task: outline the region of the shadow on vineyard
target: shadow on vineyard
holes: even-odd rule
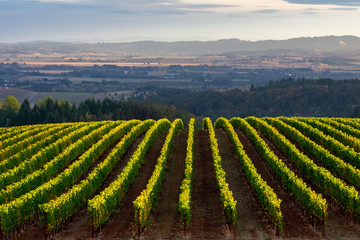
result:
[[[166,119],[154,120],[105,121],[99,122],[35,125],[6,128],[0,128],[0,205],[1,239],[127,239],[131,238],[152,239],[318,239],[323,237],[327,239],[360,238],[360,202],[358,182],[360,175],[359,165],[356,160],[360,157],[360,120],[340,118],[249,118],[220,119],[213,123],[208,117],[202,121],[202,129],[195,129],[195,120],[184,123],[179,119],[172,122]]]

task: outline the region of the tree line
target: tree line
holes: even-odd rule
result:
[[[26,99],[20,104],[14,96],[8,96],[0,102],[0,127],[4,127],[33,124],[58,123],[68,122],[91,121],[114,120],[121,120],[140,119],[138,120],[167,118],[173,120],[177,118],[182,118],[186,123],[194,115],[182,110],[178,110],[177,107],[145,102],[119,101],[113,100],[106,98],[102,100],[88,99],[82,102],[77,106],[66,101],[58,101],[48,97],[41,99],[35,104],[31,106],[29,101]]]
[[[342,80],[337,81],[330,79],[319,79],[315,80],[307,79],[294,79],[290,78],[277,81],[270,81],[266,86],[252,86],[247,90],[234,89],[221,91],[193,91],[189,89],[149,88],[138,89],[136,95],[136,100],[141,100],[165,104],[170,104],[199,116],[208,117],[215,120],[219,117],[226,117],[224,118],[255,116],[258,117],[297,116],[338,117],[360,117],[360,80]]]
[[[254,116],[259,117],[294,116],[335,117],[360,117],[360,80],[353,80],[335,81],[331,79],[320,79],[316,80],[302,79],[295,80],[290,78],[274,82],[270,81],[268,85],[257,87],[253,85],[247,90],[234,89],[223,91],[194,91],[190,89],[178,89],[151,87],[138,88],[134,98],[129,101],[119,101],[108,99],[99,100],[89,99],[82,102],[77,106],[66,101],[56,101],[49,97],[40,100],[31,107],[28,100],[24,100],[20,105],[15,98],[10,96],[0,102],[0,126],[10,126],[47,123],[85,121],[144,119],[150,118],[154,119],[165,118],[172,120],[180,118],[187,123],[191,117],[209,117],[214,120],[221,116],[226,118]]]

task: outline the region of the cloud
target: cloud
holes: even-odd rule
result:
[[[184,15],[189,13],[188,11],[176,9],[170,9],[165,11],[163,10],[152,10],[147,12],[148,14],[161,15]]]
[[[319,14],[319,12],[311,11],[305,11],[301,13],[309,15],[314,15]]]
[[[194,13],[212,13],[216,12],[216,9],[221,8],[229,8],[238,7],[237,5],[215,4],[186,4],[175,1],[170,2],[168,1],[155,1],[143,3],[142,0],[136,1],[130,1],[121,3],[117,2],[112,8],[110,12],[114,13],[125,14],[144,14],[167,15],[174,15]]]
[[[303,14],[310,15],[315,15],[320,13],[319,11],[321,10],[317,8],[305,8],[307,9],[303,9],[301,13]]]
[[[227,14],[227,17],[230,18],[242,18],[243,16],[243,15],[236,13],[231,13]]]
[[[36,0],[21,0],[17,1],[5,0],[0,0],[0,10],[4,9],[2,8],[7,8],[12,10],[13,11],[24,9],[28,9],[29,13],[33,13],[37,14],[39,11],[44,10],[54,10],[58,11],[65,10],[98,10],[103,9],[103,6],[97,6],[81,3],[81,1],[67,0],[56,1],[50,0],[42,1]]]
[[[52,3],[77,3],[82,1],[70,0],[38,0],[39,2]]]
[[[124,14],[124,15],[127,14],[131,15],[132,14],[142,14],[139,12],[127,10],[122,9],[124,10],[112,10],[108,11],[109,13]]]
[[[329,5],[348,6],[360,6],[360,0],[285,0],[286,2],[296,4],[302,4],[319,5]]]
[[[200,13],[205,14],[212,13],[216,13],[218,8],[231,8],[236,7],[238,5],[226,4],[183,3],[178,0],[126,0],[122,1],[114,0],[104,0],[100,1],[92,0],[16,0],[18,1],[10,0],[0,0],[0,10],[10,9],[13,11],[20,10],[28,8],[29,12],[38,14],[41,11],[54,11],[58,12],[65,11],[72,11],[76,10],[83,11],[89,10],[90,11],[97,11],[100,16],[100,12],[105,13],[110,13],[120,15],[138,15],[142,14],[147,15],[157,15],[161,16],[168,15],[182,15],[194,13]]]
[[[358,8],[352,8],[348,7],[350,8],[329,8],[329,10],[344,11],[351,11],[358,10]]]
[[[253,11],[254,13],[269,14],[275,13],[279,12],[279,10],[273,9],[262,9],[264,10],[259,10]]]
[[[209,4],[183,3],[178,0],[131,0],[120,1],[116,0],[104,0],[100,1],[94,0],[20,0],[16,2],[36,2],[46,4],[53,4],[51,3],[60,4],[69,4],[90,5],[120,7],[128,7],[135,6],[139,7],[148,6],[161,6],[159,7],[166,6],[176,8],[202,9],[220,8],[233,7],[239,7],[239,5],[227,4]],[[0,0],[0,2],[13,2],[10,0]]]
[[[182,6],[187,8],[198,9],[220,8],[224,8],[239,7],[239,5],[235,5],[219,4],[179,4],[179,6]]]

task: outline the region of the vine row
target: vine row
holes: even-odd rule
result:
[[[262,179],[261,175],[257,172],[256,168],[250,159],[245,152],[241,143],[238,136],[233,127],[227,119],[223,118],[218,118],[215,124],[215,128],[222,128],[225,130],[231,141],[240,161],[246,177],[252,189],[264,212],[269,219],[279,230],[283,235],[283,217],[280,205],[281,201],[270,186]]]
[[[235,127],[240,129],[243,131],[256,147],[268,164],[268,165],[289,191],[291,196],[295,197],[295,202],[299,204],[304,209],[313,217],[314,217],[320,222],[324,224],[326,219],[327,213],[327,206],[326,199],[323,198],[321,194],[318,194],[309,187],[306,184],[301,178],[297,177],[295,173],[289,169],[283,161],[276,156],[276,155],[269,147],[265,142],[257,133],[255,129],[247,122],[243,119],[237,118],[231,118],[230,123]],[[263,125],[267,125],[268,129],[270,127],[267,123],[259,119],[253,119],[253,121],[257,121],[262,123]]]
[[[6,204],[0,205],[0,212],[1,228],[3,232],[8,232],[26,221],[32,221],[34,217],[38,217],[40,212],[39,205],[48,202],[56,196],[60,196],[64,192],[68,190],[87,170],[82,164],[84,162],[89,159],[96,159],[106,150],[106,146],[110,146],[115,141],[128,131],[132,126],[139,121],[129,121],[114,128],[107,134],[103,135],[103,138],[84,153],[80,157],[77,161],[73,162],[71,165],[58,175],[35,189]]]
[[[146,133],[144,138],[139,145],[136,150],[132,155],[130,159],[119,175],[117,179],[114,181],[106,188],[94,197],[88,201],[88,210],[92,223],[93,230],[95,230],[108,221],[111,215],[115,213],[120,205],[121,205],[124,198],[131,185],[135,180],[140,168],[144,161],[147,153],[158,137],[162,132],[166,131],[170,128],[171,124],[168,119],[161,119],[151,126],[151,127]]]
[[[226,178],[226,174],[222,167],[222,159],[218,148],[218,144],[213,126],[210,118],[203,118],[203,130],[207,129],[209,133],[210,142],[214,165],[217,184],[220,192],[220,199],[226,214],[227,222],[232,224],[236,222],[237,212],[236,206],[237,202],[234,198],[232,192],[229,188]],[[215,125],[217,127],[216,122]]]
[[[350,183],[350,184],[359,188],[360,186],[360,171],[354,167],[350,164],[345,162],[341,159],[333,155],[327,150],[320,145],[315,142],[331,142],[333,145],[330,147],[335,148],[343,149],[346,153],[344,146],[340,143],[336,141],[336,142],[329,136],[324,135],[322,132],[317,129],[310,126],[303,122],[298,121],[294,119],[289,119],[283,117],[279,119],[293,127],[293,129],[287,131],[283,130],[282,132],[288,137],[294,140],[303,147],[306,151],[310,153],[316,158],[318,163],[323,166],[329,170],[335,175],[345,180]],[[314,141],[303,135],[301,132],[312,137]]]
[[[191,118],[189,124],[187,143],[187,152],[185,160],[185,171],[184,178],[180,187],[181,191],[179,197],[179,201],[178,205],[179,209],[181,222],[184,223],[187,228],[189,227],[191,219],[191,200],[193,173],[194,144],[195,122],[195,118]]]
[[[158,195],[161,191],[162,182],[165,175],[165,171],[167,167],[167,160],[170,153],[172,149],[173,143],[175,137],[177,132],[183,129],[183,123],[181,119],[176,119],[171,125],[170,129],[168,133],[162,148],[161,152],[154,170],[145,188],[135,200],[133,203],[133,205],[135,212],[135,219],[138,225],[142,228],[147,224],[150,213],[153,208],[156,204],[158,197]]]
[[[342,205],[351,213],[359,215],[360,213],[360,201],[359,194],[353,186],[348,186],[340,179],[335,177],[326,169],[315,164],[312,160],[302,153],[287,139],[277,131],[277,129],[292,132],[297,130],[283,122],[275,119],[267,119],[276,128],[265,125],[260,122],[256,121],[252,118],[245,119],[254,127],[257,128],[269,138],[284,152],[288,159],[293,161],[304,175],[313,182],[314,185],[325,195],[329,196],[334,202]]]

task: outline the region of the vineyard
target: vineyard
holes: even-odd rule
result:
[[[125,239],[141,237],[147,239],[253,239],[278,238],[319,239],[360,238],[360,119],[332,118],[309,118],[295,117],[261,118],[249,117],[228,119],[220,118],[213,122],[208,117],[197,123],[194,118],[184,124],[179,118],[170,123],[168,119],[90,122],[36,125],[5,128],[0,128],[0,239]]]

